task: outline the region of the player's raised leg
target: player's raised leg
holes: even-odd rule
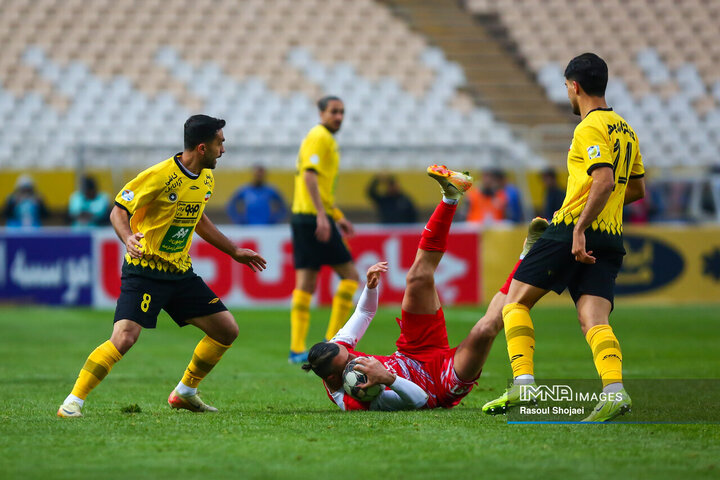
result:
[[[88,395],[108,374],[112,368],[134,344],[139,336],[142,326],[130,320],[120,320],[114,323],[113,332],[110,339],[99,346],[90,354],[80,372],[72,390],[58,410],[57,415],[64,418],[74,418],[82,416],[81,410]]]
[[[443,199],[435,210],[424,228],[415,259],[407,275],[405,292],[402,303],[403,311],[415,314],[435,314],[440,307],[440,302],[434,285],[434,273],[446,249],[449,232],[460,198],[472,186],[472,177],[466,174],[449,170],[446,166],[433,165],[427,168],[428,175],[440,183]]]
[[[191,360],[181,380],[168,398],[168,403],[172,408],[189,410],[195,412],[217,412],[217,408],[206,404],[198,395],[197,390],[199,384],[220,360],[223,355],[230,347],[238,335],[238,327],[231,313],[226,310],[210,315],[191,319],[186,322],[194,325],[207,334],[196,346]]]
[[[595,366],[602,381],[605,398],[598,403],[589,416],[582,420],[590,422],[604,422],[609,421],[631,410],[632,402],[622,383],[622,355],[619,343],[608,321],[612,306],[609,300],[601,297],[590,295],[582,295],[578,300],[577,305],[578,317],[584,335],[591,349]]]

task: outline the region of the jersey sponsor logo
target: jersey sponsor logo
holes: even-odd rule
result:
[[[165,235],[161,243],[159,250],[163,252],[171,253],[182,252],[185,248],[191,236],[192,228],[175,225],[171,225]]]
[[[212,304],[218,303],[219,299],[220,298],[216,297],[214,298],[207,303]]]
[[[197,219],[202,206],[201,202],[178,202],[176,212],[175,219]]]
[[[309,160],[311,164],[316,165],[320,164],[319,163],[319,158],[317,154],[313,154],[310,158]]]
[[[168,200],[172,203],[173,203],[178,200],[177,199],[178,197],[176,192],[171,192],[168,196]]]
[[[188,188],[191,190],[198,190],[199,188],[199,187],[195,185],[192,185]]]
[[[126,201],[130,202],[133,200],[134,196],[134,192],[131,190],[123,190],[120,197]]]
[[[183,182],[183,178],[178,177],[177,172],[173,172],[173,174],[169,176],[165,183],[165,191],[168,192],[176,189],[181,186]]]
[[[594,145],[587,148],[588,155],[589,159],[593,159],[601,156],[600,152],[599,147],[598,145]]]
[[[202,202],[186,202],[178,201],[175,214],[173,221],[173,225],[194,225],[196,224],[202,210]]]
[[[189,231],[189,228],[183,227],[181,227],[172,236],[173,239],[181,239],[186,237]]]

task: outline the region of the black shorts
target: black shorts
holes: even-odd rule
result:
[[[296,269],[306,269],[319,270],[322,265],[338,265],[352,261],[352,257],[344,241],[336,224],[330,216],[331,237],[327,243],[319,242],[315,236],[317,225],[315,215],[294,214],[291,219],[294,265]]]
[[[159,311],[163,308],[180,327],[187,325],[187,320],[194,318],[213,314],[227,310],[223,303],[198,275],[193,274],[187,277],[175,280],[161,280],[133,274],[123,274],[121,281],[121,291],[115,311],[114,322],[124,319],[132,320],[145,328],[155,328]]]
[[[567,287],[575,304],[582,295],[592,295],[607,299],[614,305],[615,280],[621,267],[624,253],[612,250],[594,250],[592,255],[596,258],[596,264],[586,264],[576,261],[571,252],[571,244],[563,242],[541,238],[535,244],[520,264],[513,278],[525,283],[547,290],[553,290],[560,295]]]

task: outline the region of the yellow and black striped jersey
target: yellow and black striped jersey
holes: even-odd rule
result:
[[[303,141],[299,150],[295,180],[292,212],[296,214],[311,214],[316,215],[317,211],[313,203],[304,180],[304,172],[311,169],[317,173],[319,194],[322,202],[327,213],[330,214],[335,204],[334,194],[340,158],[339,147],[332,133],[324,125],[320,124],[312,128]]]
[[[595,248],[607,248],[623,250],[622,239],[623,226],[622,217],[624,200],[628,179],[643,177],[645,172],[639,147],[637,135],[624,119],[610,108],[599,108],[588,113],[575,129],[567,160],[569,174],[566,195],[562,206],[555,214],[544,237],[564,241],[572,241],[572,231],[586,205],[592,180],[591,174],[596,168],[609,167],[613,169],[615,182],[612,192],[604,208],[586,231],[588,249]]]
[[[143,249],[143,257],[136,260],[125,254],[126,266],[135,273],[158,277],[169,277],[180,276],[191,271],[192,262],[188,253],[194,230],[202,215],[206,204],[214,191],[214,178],[211,169],[204,169],[197,176],[187,170],[181,163],[182,154],[180,153],[143,171],[126,184],[115,200],[116,205],[127,210],[131,216],[130,225],[133,232],[140,232],[145,235],[141,242]]]

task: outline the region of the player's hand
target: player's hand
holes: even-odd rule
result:
[[[256,252],[250,249],[241,248],[237,248],[235,252],[232,256],[235,261],[246,265],[254,272],[265,270],[267,268],[266,264],[267,264],[266,260]]]
[[[574,256],[576,261],[587,264],[593,264],[596,262],[596,258],[592,256],[593,251],[586,252],[586,240],[584,231],[573,230],[573,234],[572,253]]]
[[[315,233],[316,237],[319,242],[325,243],[329,241],[331,236],[331,228],[330,223],[325,213],[317,215],[317,225]]]
[[[370,267],[367,272],[367,286],[370,290],[376,288],[380,280],[381,274],[388,271],[388,262],[378,262]]]
[[[373,357],[361,357],[356,359],[357,364],[354,368],[354,370],[359,371],[367,376],[368,381],[363,384],[359,384],[358,387],[365,388],[378,384],[391,385],[395,380],[395,375],[388,371],[379,360]]]
[[[346,237],[350,237],[354,236],[355,232],[353,224],[345,218],[342,218],[338,220],[337,219],[336,223],[340,229],[341,233]]]
[[[133,258],[138,259],[142,258],[143,254],[143,248],[140,242],[141,239],[144,238],[144,234],[140,232],[136,232],[131,235],[127,238],[125,242],[127,253]]]

